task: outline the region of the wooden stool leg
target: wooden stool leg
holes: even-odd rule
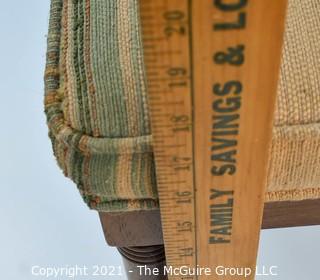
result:
[[[151,280],[165,280],[168,278],[163,273],[163,268],[165,265],[165,260],[164,245],[158,245],[156,246],[151,246],[129,247],[119,247],[118,250],[122,256],[123,260],[126,270],[128,279],[133,280],[142,280],[146,279]]]

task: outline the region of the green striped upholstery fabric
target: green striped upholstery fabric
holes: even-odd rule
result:
[[[102,211],[111,211],[139,209],[150,209],[158,207],[154,163],[151,145],[150,125],[147,108],[145,78],[144,73],[142,51],[137,14],[137,1],[97,0],[52,0],[48,39],[47,61],[45,77],[45,109],[54,152],[60,166],[66,175],[76,183],[84,199],[90,207]]]
[[[140,33],[138,6],[138,0],[51,0],[51,7],[48,39],[47,62],[45,73],[45,110],[54,152],[59,165],[66,175],[76,183],[85,202],[93,209],[112,212],[159,208],[147,100],[147,94],[143,61],[143,51]],[[282,64],[268,177],[266,201],[293,200],[315,198],[320,198],[320,92],[319,88],[320,18],[318,11],[320,7],[316,0],[289,0],[289,8]]]

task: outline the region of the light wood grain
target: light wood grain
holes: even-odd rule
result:
[[[254,279],[254,274],[263,208],[269,147],[271,135],[276,90],[281,51],[286,4],[286,0],[234,1],[182,1],[140,0],[141,14],[150,105],[163,233],[168,265],[178,266],[185,265],[192,267],[197,265],[213,269],[217,266],[252,268],[252,275],[245,279]],[[209,276],[190,277],[189,279],[216,279],[216,274]],[[237,277],[228,275],[218,279],[243,279],[243,274]],[[168,279],[186,279],[180,276]]]
[[[145,62],[147,74],[149,107],[151,112],[151,119],[153,140],[156,163],[157,184],[160,201],[161,217],[167,264],[177,267],[184,266],[193,267],[197,264],[195,252],[196,248],[195,225],[195,207],[193,157],[193,119],[192,110],[193,102],[191,68],[192,62],[190,30],[191,31],[190,5],[188,1],[173,0],[167,1],[154,1],[140,0]],[[168,279],[182,279],[178,275]]]

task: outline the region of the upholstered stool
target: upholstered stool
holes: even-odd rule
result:
[[[99,211],[107,241],[110,245],[120,247],[119,251],[127,260],[128,268],[135,260],[142,263],[146,262],[141,256],[141,246],[152,246],[146,249],[159,264],[163,263],[162,246],[162,239],[149,113],[146,82],[138,12],[138,0],[78,0],[51,0],[51,7],[45,80],[45,109],[50,136],[57,161],[63,172],[75,182],[84,200],[90,208]],[[320,173],[320,30],[320,4],[315,0],[289,0],[288,12],[279,85],[268,176],[264,222],[264,228],[313,224],[319,223]]]

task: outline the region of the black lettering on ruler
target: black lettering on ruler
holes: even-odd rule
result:
[[[191,204],[192,202],[192,193],[188,191],[185,191],[181,192],[177,192],[176,195],[177,199],[176,197],[176,204]]]
[[[234,175],[237,169],[236,164],[237,146],[238,142],[235,137],[239,135],[239,126],[240,116],[239,112],[241,105],[241,100],[242,84],[238,81],[232,80],[223,84],[217,83],[213,85],[213,92],[214,96],[219,97],[214,99],[212,105],[213,117],[212,115],[211,146],[211,158],[213,165],[211,169],[211,173],[213,176]]]
[[[192,222],[188,221],[183,221],[185,222],[177,222],[177,232],[192,232]]]
[[[233,191],[227,191],[215,189],[211,189],[210,192],[210,225],[209,240],[209,244],[223,244],[231,242],[232,228],[233,204],[234,200],[233,199]],[[220,202],[216,202],[217,199]]]
[[[217,31],[220,30],[220,31],[233,30],[244,29],[246,25],[246,13],[240,10],[244,8],[247,4],[248,0],[236,0],[230,3],[223,0],[214,0],[214,6],[220,10],[220,11],[227,12],[237,12],[237,14],[235,14],[235,18],[233,21],[227,22],[222,22],[216,23],[213,25],[213,29]]]
[[[185,16],[184,12],[177,10],[172,10],[172,11],[165,12],[163,16],[166,21],[166,25],[164,29],[164,32],[167,38],[169,38],[174,35],[185,35],[186,33],[186,29],[185,24],[183,21],[185,17]]]
[[[227,63],[234,66],[241,66],[244,62],[244,58],[245,60],[244,54],[245,46],[243,45],[239,45],[235,47],[228,47],[227,51],[220,51],[214,54],[214,62],[217,64],[227,64]]]
[[[224,82],[217,81],[212,85],[213,100],[211,105],[212,113],[211,142],[211,152],[210,157],[212,164],[210,172],[214,176],[231,176],[236,174],[237,170],[238,138],[240,129],[240,111],[242,103],[242,96],[244,88],[242,81],[233,79],[236,77],[231,77]],[[209,216],[210,221],[209,244],[229,244],[232,240],[232,233],[234,196],[234,186],[229,186],[226,192],[226,186],[221,186],[221,189],[211,188],[209,199],[210,203]],[[226,19],[222,22],[215,22],[213,25],[213,32],[238,30],[246,28],[247,21],[246,7],[249,0],[213,0],[213,4],[216,9],[216,13],[220,12],[222,14],[214,18]],[[245,45],[236,41],[237,36],[235,39],[235,45],[229,46],[222,50],[215,51],[213,55],[213,62],[216,68],[220,67],[224,67],[225,73],[233,73],[228,71],[228,67],[236,67],[240,68],[245,62]]]
[[[192,248],[182,248],[184,249],[180,249],[180,257],[192,257],[194,254],[194,249]]]

